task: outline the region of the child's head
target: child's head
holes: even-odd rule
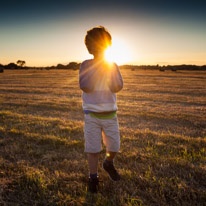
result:
[[[99,27],[95,27],[87,31],[87,33],[85,37],[85,44],[87,48],[89,53],[93,55],[102,54],[104,54],[103,53],[107,47],[111,45],[111,42],[112,38],[110,34],[107,30],[107,29],[102,26],[97,26]]]

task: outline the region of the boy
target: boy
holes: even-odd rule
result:
[[[103,141],[106,147],[106,157],[103,163],[103,169],[108,173],[110,178],[114,181],[120,180],[120,177],[113,164],[113,160],[120,147],[119,127],[116,113],[117,109],[116,100],[116,93],[123,88],[123,80],[118,67],[115,63],[109,63],[104,60],[104,53],[107,47],[111,45],[111,36],[107,30],[104,27],[100,26],[87,31],[85,38],[85,44],[88,50],[88,52],[94,56],[94,59],[86,60],[80,65],[79,78],[80,89],[83,90],[83,110],[85,114],[84,137],[85,135],[85,152],[88,153],[88,162],[90,175],[88,185],[88,190],[93,193],[97,193],[98,181],[99,183],[97,172],[99,154],[101,150],[101,140],[103,136]]]

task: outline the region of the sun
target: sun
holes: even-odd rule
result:
[[[109,62],[114,62],[121,65],[121,64],[125,64],[129,62],[131,57],[130,52],[130,51],[124,42],[119,39],[115,38],[113,38],[112,43],[112,45],[106,49],[104,56],[105,60]]]

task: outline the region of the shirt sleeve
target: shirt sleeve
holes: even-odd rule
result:
[[[109,82],[109,87],[111,91],[111,92],[116,93],[120,91],[123,87],[123,79],[119,69],[118,65],[114,63],[112,68],[111,71]]]
[[[80,89],[87,93],[92,92],[94,87],[94,83],[92,79],[93,74],[92,72],[92,68],[88,65],[87,61],[85,61],[80,65],[79,76],[79,83]]]

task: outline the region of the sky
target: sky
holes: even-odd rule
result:
[[[107,0],[96,1],[86,0],[55,0],[38,0],[34,1],[30,0],[11,0],[3,1],[0,1],[0,64],[6,64],[20,60],[25,60],[27,66],[48,66],[57,65],[58,63],[67,64],[72,61],[81,62],[86,59],[91,58],[84,44],[84,38],[88,29],[100,25],[106,27],[111,34],[113,39],[114,45],[121,45],[116,50],[123,61],[120,64],[133,64],[137,65],[148,64],[170,65],[179,64],[191,64],[202,65],[206,64],[206,1],[201,0],[187,1],[175,0],[171,1],[163,0]]]

